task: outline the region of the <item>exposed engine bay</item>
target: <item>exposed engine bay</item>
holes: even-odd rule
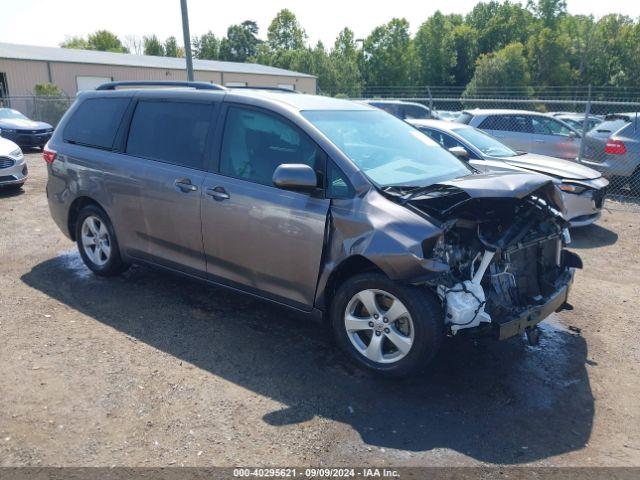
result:
[[[398,192],[397,201],[439,223],[443,233],[432,241],[426,241],[423,247],[425,256],[448,266],[448,270],[424,282],[428,287],[434,289],[442,303],[447,331],[453,335],[462,330],[486,326],[488,330],[506,322],[518,320],[517,330],[536,323],[544,318],[537,319],[543,306],[549,307],[550,301],[562,290],[565,297],[555,300],[559,308],[565,305],[566,293],[572,278],[572,267],[582,267],[578,256],[562,249],[570,240],[567,223],[563,218],[554,187],[550,184],[521,196],[503,196],[496,198],[472,195],[457,186],[440,184],[421,190]],[[557,309],[554,303],[552,312]]]

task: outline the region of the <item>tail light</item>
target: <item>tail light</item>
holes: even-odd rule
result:
[[[46,163],[49,164],[53,163],[57,156],[57,152],[56,152],[45,147],[43,151],[43,158]]]
[[[605,153],[615,155],[624,155],[627,151],[626,146],[623,141],[609,139],[606,144],[605,149]]]

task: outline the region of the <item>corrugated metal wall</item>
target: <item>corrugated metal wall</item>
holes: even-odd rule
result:
[[[97,76],[110,77],[114,80],[186,80],[185,70],[104,65],[0,59],[0,72],[6,73],[9,92],[10,96],[28,95],[32,93],[35,85],[41,83],[52,82],[62,89],[69,96],[75,96],[77,88],[76,76]],[[300,77],[202,71],[195,70],[195,80],[224,84],[228,82],[245,82],[250,86],[273,86],[293,84],[296,90],[305,93],[316,93],[316,78]]]

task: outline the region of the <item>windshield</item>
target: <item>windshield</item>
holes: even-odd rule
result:
[[[454,130],[455,133],[467,141],[476,148],[483,154],[488,156],[502,158],[518,156],[518,153],[489,135],[474,128],[460,128]]]
[[[422,187],[470,174],[471,170],[455,157],[419,131],[400,120],[384,112],[375,110],[357,111],[330,110],[332,111],[302,111],[302,115],[324,134],[376,184],[383,187],[390,186],[409,186]]]
[[[0,108],[0,119],[24,119],[24,120],[28,119],[28,118],[19,112],[15,110],[7,108]]]

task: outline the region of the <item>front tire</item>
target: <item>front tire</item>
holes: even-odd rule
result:
[[[113,276],[118,275],[127,269],[128,265],[124,263],[121,257],[117,240],[113,227],[106,213],[100,208],[94,205],[88,205],[79,212],[76,224],[76,240],[79,252],[86,266],[99,276]]]
[[[423,288],[400,284],[379,273],[366,273],[352,277],[340,286],[332,302],[330,316],[331,326],[339,346],[360,366],[381,376],[396,378],[411,376],[424,370],[438,351],[444,337],[443,316],[442,309],[435,295]]]

